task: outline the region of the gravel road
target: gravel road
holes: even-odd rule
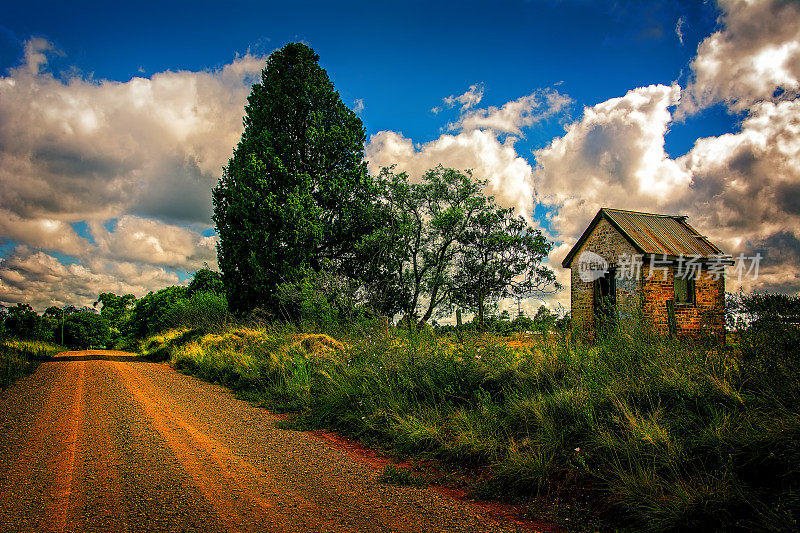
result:
[[[432,489],[389,486],[378,481],[379,471],[342,448],[334,447],[315,435],[274,428],[278,416],[237,399],[227,390],[121,351],[66,352],[39,366],[38,370],[0,394],[0,531],[133,531],[375,532],[466,532],[523,530],[523,525],[486,514],[481,508]]]

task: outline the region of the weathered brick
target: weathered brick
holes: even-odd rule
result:
[[[616,280],[616,311],[621,320],[639,313],[656,331],[665,335],[669,333],[667,302],[674,301],[674,284],[676,265],[666,267],[666,276],[661,266],[652,270],[645,255],[641,271],[632,279]],[[675,318],[678,335],[684,337],[706,337],[713,336],[724,340],[725,330],[725,283],[722,275],[717,280],[705,269],[701,269],[695,281],[695,302],[691,304],[675,304]],[[639,254],[633,245],[606,220],[602,218],[577,252],[575,257],[586,251],[594,252],[605,259],[612,266],[619,266],[624,259]],[[573,323],[576,328],[592,335],[594,326],[594,294],[592,282],[581,281],[576,262],[571,268],[571,304]]]

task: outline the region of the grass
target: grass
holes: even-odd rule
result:
[[[65,349],[64,347],[47,342],[26,340],[4,339],[0,342],[0,386],[3,390],[8,387],[17,379],[34,372],[40,361],[48,358]]]
[[[607,527],[638,531],[757,530],[797,530],[800,505],[800,378],[794,368],[767,362],[744,351],[685,344],[641,333],[622,334],[593,346],[561,338],[507,345],[499,339],[467,338],[462,343],[424,331],[409,338],[407,332],[369,328],[335,340],[286,328],[235,328],[217,336],[178,330],[144,342],[144,353],[170,361],[179,369],[228,386],[245,397],[277,411],[296,412],[295,428],[328,428],[396,453],[479,472],[473,492],[476,496],[505,498],[536,504],[536,509],[577,509],[602,518]],[[387,482],[409,483],[413,473],[394,468],[383,472]]]
[[[423,476],[418,473],[413,472],[407,468],[395,466],[395,465],[390,464],[385,466],[379,478],[381,482],[393,485],[408,486],[415,486],[417,487],[426,485],[427,481]]]

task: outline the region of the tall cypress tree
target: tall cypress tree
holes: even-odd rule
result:
[[[259,307],[275,310],[276,287],[279,283],[296,281],[307,268],[318,269],[323,259],[331,259],[336,264],[342,264],[352,257],[354,245],[365,231],[371,202],[370,181],[364,160],[365,129],[359,117],[343,104],[325,70],[318,65],[319,55],[302,43],[291,43],[270,55],[259,84],[254,84],[245,109],[244,133],[213,192],[214,219],[219,237],[218,258],[231,308],[240,312]]]

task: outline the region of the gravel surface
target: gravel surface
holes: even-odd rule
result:
[[[37,371],[0,394],[0,531],[139,531],[372,532],[376,531],[425,532],[521,531],[519,524],[486,515],[481,508],[431,489],[389,486],[378,481],[379,472],[364,461],[310,434],[274,428],[278,416],[239,400],[227,390],[122,352],[66,352],[40,366]]]

